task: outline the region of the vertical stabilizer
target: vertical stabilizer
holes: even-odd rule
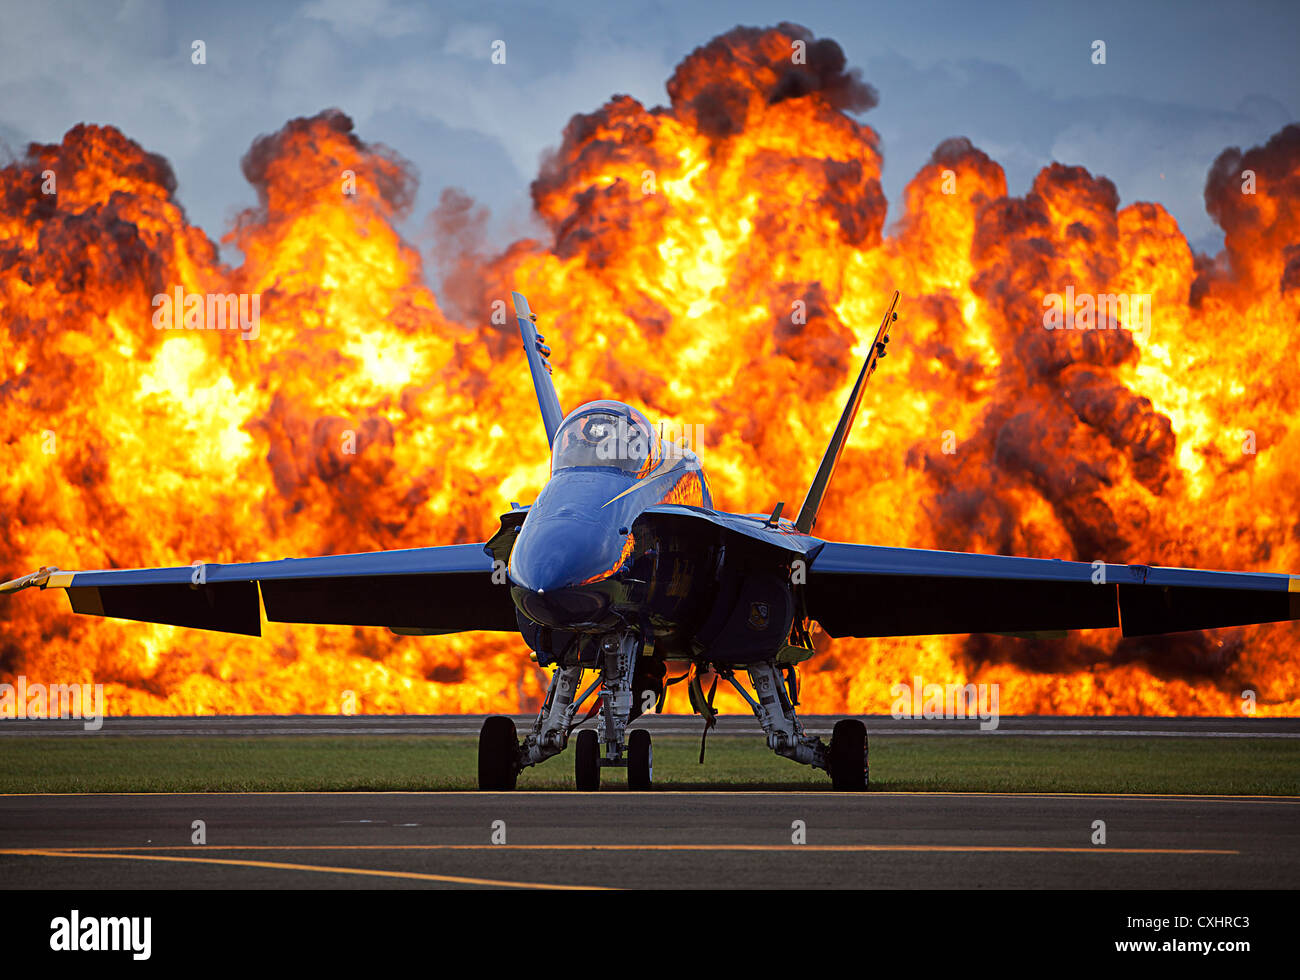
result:
[[[867,383],[879,359],[884,356],[891,324],[897,317],[896,308],[900,295],[896,290],[869,352],[801,507],[795,523],[796,530],[810,535],[857,412]]]
[[[551,367],[548,360],[550,349],[545,345],[543,336],[538,333],[535,324],[536,318],[531,312],[526,298],[520,292],[513,292],[512,295],[520,331],[549,446],[553,444],[555,436],[564,416],[551,379]]]

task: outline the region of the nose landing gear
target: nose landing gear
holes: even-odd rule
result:
[[[502,791],[514,789],[519,771],[560,753],[567,745],[577,711],[598,685],[602,688],[599,734],[587,728],[578,733],[575,751],[575,782],[580,792],[599,789],[601,768],[608,766],[628,768],[629,789],[650,790],[653,777],[652,751],[649,733],[638,729],[625,738],[630,717],[634,717],[633,692],[637,659],[644,645],[638,632],[607,635],[601,645],[602,658],[597,679],[578,695],[583,670],[582,666],[558,667],[553,675],[547,696],[529,735],[519,743],[512,719],[496,715],[485,720],[480,736],[478,775],[481,790]]]
[[[640,637],[632,632],[620,636],[608,636],[602,645],[603,661],[600,674],[604,690],[600,718],[600,735],[591,730],[579,731],[575,757],[575,782],[579,791],[599,789],[601,767],[622,767],[627,769],[629,789],[650,790],[653,773],[650,733],[639,729],[627,735],[626,729],[634,710],[633,691],[637,659],[642,647]],[[604,756],[599,755],[601,744],[604,748]]]

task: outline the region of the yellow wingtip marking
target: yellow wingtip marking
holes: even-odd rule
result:
[[[1288,585],[1288,592],[1300,593],[1300,576],[1291,576]]]
[[[70,586],[75,573],[71,572],[58,572],[50,575],[45,586],[55,588],[66,588]]]

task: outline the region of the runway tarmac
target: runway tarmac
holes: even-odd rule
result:
[[[896,719],[886,715],[860,715],[870,735],[987,735],[1213,737],[1300,738],[1300,718],[1118,716],[1096,717],[1032,716],[1002,716],[996,729],[981,731],[979,719]],[[305,715],[271,716],[243,715],[236,716],[128,717],[106,718],[96,734],[177,736],[360,735],[478,735],[485,715]],[[54,719],[26,720],[0,719],[0,737],[86,735],[83,721]],[[703,722],[698,715],[648,715],[637,719],[632,727],[644,727],[653,734],[699,736]],[[722,715],[708,737],[745,736],[762,738],[757,722],[750,715]],[[840,716],[810,715],[801,717],[807,731],[827,737]],[[535,715],[514,715],[517,728],[523,732],[531,728]],[[595,727],[594,718],[582,727]]]
[[[1189,797],[991,794],[841,794],[817,792],[570,793],[367,793],[0,796],[0,888],[424,888],[428,887],[781,888],[1295,888],[1300,881],[1300,798]],[[477,736],[483,716],[303,716],[135,717],[105,719],[99,734],[142,736],[406,735]],[[1299,738],[1300,719],[1125,717],[1005,717],[990,735],[1042,735]],[[860,716],[872,735],[980,735],[979,721]],[[0,738],[88,734],[79,720],[0,721]],[[636,721],[655,734],[699,735],[702,723],[696,716],[663,715]],[[751,717],[724,715],[711,736],[762,738]],[[827,736],[837,717],[808,716],[808,730]],[[207,844],[191,844],[193,820],[205,821]],[[803,821],[806,844],[792,844],[793,822]],[[1106,844],[1091,843],[1098,819],[1106,824]],[[505,844],[492,843],[494,821],[504,821]],[[531,726],[532,716],[515,716],[519,728]]]
[[[1083,795],[817,793],[395,793],[44,795],[0,796],[0,883],[6,889],[570,887],[635,888],[993,888],[1160,889],[1295,888],[1300,880],[1300,798],[1178,797]],[[193,821],[204,820],[207,844],[191,844]],[[1105,822],[1106,844],[1091,843],[1098,820]],[[802,821],[807,843],[792,843],[795,821]],[[506,842],[493,844],[494,829]]]

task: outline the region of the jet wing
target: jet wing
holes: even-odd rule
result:
[[[493,561],[482,544],[457,545],[262,562],[101,571],[62,571],[48,568],[0,586],[1,593],[33,586],[64,588],[76,613],[260,636],[261,604],[271,622],[372,626],[424,633],[517,629],[515,610],[506,585],[493,583]]]
[[[1300,619],[1300,576],[1229,572],[998,556],[827,542],[810,565],[806,594],[808,614],[833,636],[865,637],[962,633],[1030,633],[1091,628],[1121,627],[1125,637]]]

